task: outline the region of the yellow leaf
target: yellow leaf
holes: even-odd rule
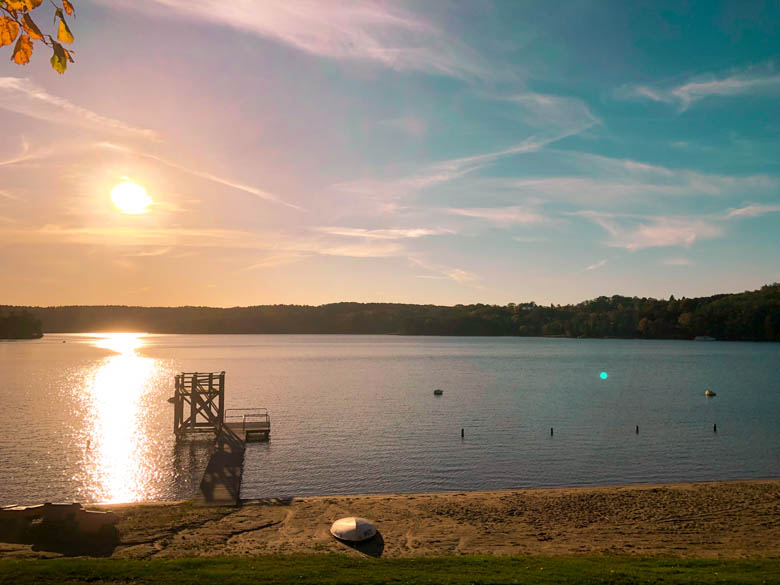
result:
[[[72,3],[67,0],[63,0],[63,6],[65,10],[65,12],[69,15],[73,15],[75,11],[73,6]]]
[[[39,40],[44,40],[42,33],[38,27],[29,15],[30,14],[25,13],[22,19],[22,26],[24,30],[32,39]]]
[[[18,23],[10,17],[5,17],[0,18],[0,46],[4,46],[12,44],[19,33],[20,28]]]
[[[66,49],[63,48],[63,50],[67,58],[67,59],[70,63],[74,63],[75,62],[71,55],[71,52]]]
[[[15,46],[14,51],[12,56],[12,60],[19,65],[26,65],[30,60],[33,50],[33,43],[29,36],[23,34],[19,38]]]
[[[7,0],[6,5],[8,9],[16,11],[27,11],[32,10],[40,6],[43,0]]]
[[[67,56],[63,47],[59,43],[52,41],[53,50],[53,54],[50,60],[50,62],[54,70],[63,75],[67,67]]]
[[[64,20],[60,20],[58,31],[58,40],[65,43],[73,43],[74,38],[69,28]]]

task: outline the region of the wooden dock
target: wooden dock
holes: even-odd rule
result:
[[[216,435],[215,449],[207,465],[195,499],[195,504],[212,506],[227,505],[234,506],[240,504],[240,490],[246,441],[268,440],[270,433],[270,418],[267,410],[262,408],[225,410],[225,372],[211,373],[180,373],[175,378],[175,393],[172,401],[174,405],[174,431],[178,440],[186,438],[193,433],[212,432]]]

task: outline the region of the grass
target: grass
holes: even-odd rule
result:
[[[780,584],[780,558],[756,560],[712,560],[617,556],[523,557],[496,557],[474,556],[392,559],[355,558],[338,555],[281,555],[249,558],[222,558],[136,561],[103,559],[0,560],[0,585],[49,584],[139,584],[182,585],[187,584],[300,583],[369,585],[382,583],[397,584],[490,584],[507,583],[540,584],[562,583],[571,584],[600,583],[618,584],[651,583],[677,584],[710,583]]]

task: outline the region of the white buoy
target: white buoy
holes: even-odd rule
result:
[[[376,529],[372,523],[364,518],[354,517],[346,517],[335,521],[332,525],[330,531],[333,536],[341,540],[353,542],[358,542],[366,540],[372,537],[377,533]]]

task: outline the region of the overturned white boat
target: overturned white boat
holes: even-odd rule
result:
[[[368,520],[358,517],[346,517],[335,521],[332,525],[330,531],[333,536],[340,540],[352,542],[360,542],[371,538],[375,535],[377,531],[374,525]]]

